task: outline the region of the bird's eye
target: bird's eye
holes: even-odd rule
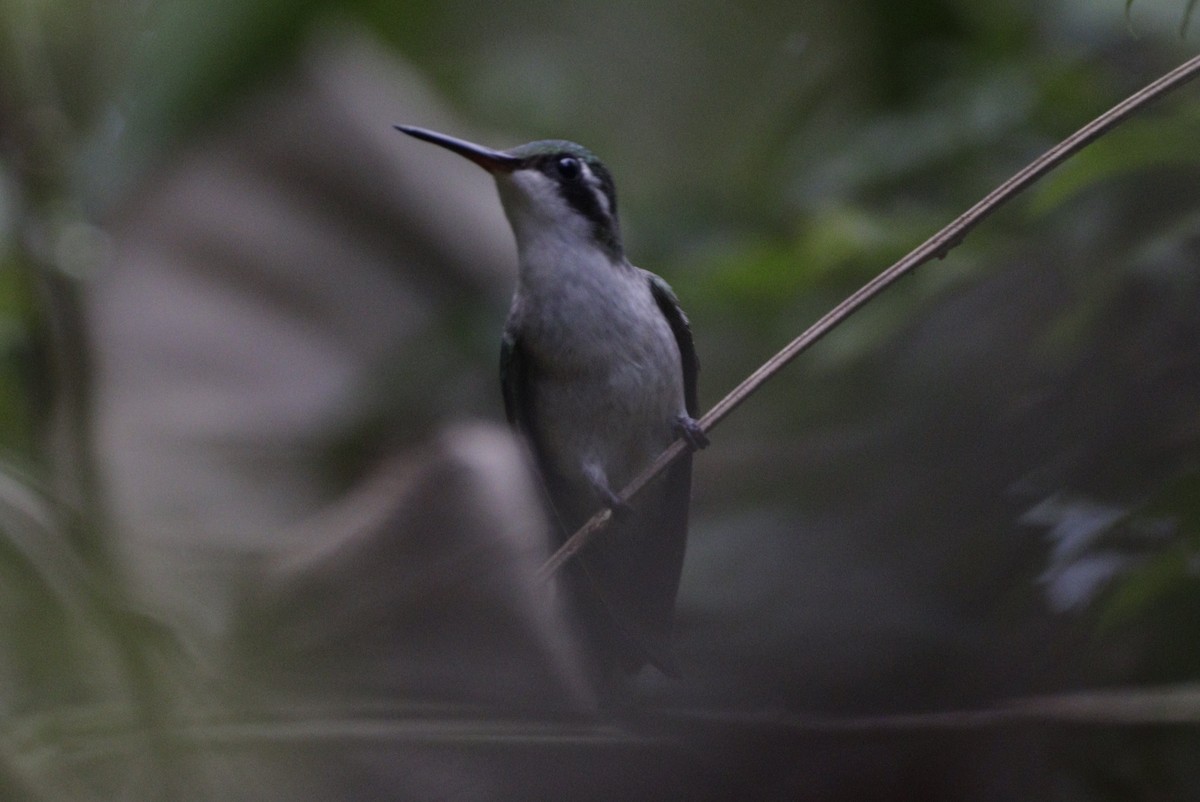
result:
[[[573,180],[579,177],[581,173],[581,165],[578,159],[568,156],[564,156],[558,160],[557,165],[559,174],[565,179],[569,180]]]

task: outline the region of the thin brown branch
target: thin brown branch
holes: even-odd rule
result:
[[[200,715],[180,720],[170,737],[193,747],[240,744],[293,743],[318,731],[324,738],[365,739],[385,738],[392,743],[442,744],[523,743],[568,746],[631,743],[643,745],[698,737],[711,744],[721,737],[761,736],[894,735],[907,736],[914,733],[963,732],[1022,726],[1089,726],[1120,732],[1119,728],[1194,727],[1200,723],[1200,690],[1195,683],[1076,691],[1050,695],[1020,697],[982,708],[852,716],[722,708],[666,708],[645,711],[614,722],[481,717],[479,707],[435,707],[400,704],[363,716],[351,711],[326,717],[308,710],[304,722],[223,715],[218,717]],[[95,734],[87,722],[80,722],[77,739]]]
[[[1200,691],[1195,684],[1085,690],[1040,696],[1020,697],[985,708],[857,716],[812,715],[808,714],[679,709],[662,711],[661,716],[691,730],[707,725],[728,730],[758,730],[812,735],[854,733],[874,734],[993,729],[1001,727],[1069,724],[1102,727],[1193,726],[1200,722]]]
[[[1180,87],[1200,74],[1200,56],[1196,56],[1133,94],[1043,154],[1003,183],[952,222],[840,303],[755,371],[704,415],[700,422],[703,431],[709,432],[760,387],[799,355],[899,279],[933,258],[944,258],[969,232],[1006,203],[1074,154],[1155,100]],[[591,541],[607,524],[611,517],[609,510],[601,510],[569,538],[541,567],[538,574],[547,579]],[[682,440],[676,440],[618,494],[622,500],[629,501],[678,457],[687,447]]]

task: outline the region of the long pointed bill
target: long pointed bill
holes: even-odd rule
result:
[[[423,128],[403,125],[395,125],[395,129],[414,137],[441,146],[470,160],[491,173],[504,172],[511,172],[521,166],[522,160],[506,153],[488,148],[460,139]]]

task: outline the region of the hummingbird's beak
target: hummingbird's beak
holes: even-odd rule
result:
[[[404,125],[395,125],[395,129],[414,137],[441,146],[470,160],[491,173],[511,172],[523,164],[521,159],[503,152],[488,148],[460,139],[423,128]]]

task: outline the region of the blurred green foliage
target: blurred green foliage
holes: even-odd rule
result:
[[[280,78],[313,37],[338,26],[361,26],[417,65],[464,118],[504,132],[498,146],[550,135],[583,141],[605,158],[617,176],[631,257],[672,281],[695,323],[707,406],[813,320],[1036,155],[1192,51],[1186,32],[1196,1],[1127,3],[1120,9],[1082,0],[693,3],[520,1],[493,8],[472,2],[381,2],[380,0],[0,0],[0,458],[43,469],[55,392],[55,319],[45,297],[65,278],[70,286],[103,258],[104,220],[155,169],[255,89]],[[1081,537],[1045,582],[1076,582],[1084,565],[1104,569],[1066,590],[1081,600],[1101,650],[1127,647],[1130,629],[1159,642],[1192,637],[1191,614],[1200,605],[1200,457],[1197,399],[1171,371],[1188,371],[1194,342],[1179,343],[1165,327],[1193,325],[1200,254],[1200,104],[1192,87],[1079,153],[1015,205],[988,221],[945,261],[926,266],[829,338],[732,420],[715,440],[711,491],[697,503],[713,522],[803,506],[816,516],[894,494],[896,531],[879,535],[880,563],[889,557],[887,536],[897,541],[930,527],[920,495],[902,484],[903,475],[938,464],[953,436],[972,443],[979,420],[1045,439],[1019,445],[1024,463],[992,462],[980,446],[995,497],[1017,484],[1005,470],[1029,470],[1028,508],[1060,493],[1082,502],[1043,508],[1039,530]],[[57,632],[52,645],[26,644],[30,660],[77,667],[90,658],[46,656],[42,648],[76,648],[79,620],[48,596],[52,579],[19,593],[21,577],[29,577],[28,556],[8,547],[16,518],[2,516],[5,590],[34,608],[8,607],[13,632]],[[1071,429],[1016,428],[1026,409],[1044,415],[1047,404],[1080,426],[1140,392],[1179,395],[1154,408],[1158,417],[1093,453],[1073,442]],[[1023,510],[1006,511],[1009,525],[989,541],[985,531],[964,531],[958,551],[891,544],[935,575],[955,603],[974,565],[1001,560]],[[768,452],[780,439],[818,452],[813,467],[784,479],[748,475],[724,448]],[[895,444],[903,433],[952,430],[927,453],[901,452],[902,460],[854,448],[872,436]],[[1200,659],[1181,653],[1130,678],[1200,676]],[[1007,611],[1039,604],[1031,600],[1032,577],[1014,570]],[[1079,512],[1110,504],[1119,514],[1105,525],[1079,533]],[[951,500],[962,472],[936,477]],[[9,511],[41,507],[28,499],[0,499]],[[1011,318],[991,304],[1026,299]],[[64,677],[17,672],[47,685]],[[93,243],[79,260],[70,243]]]
[[[1179,29],[1181,37],[1188,32],[1190,22],[1198,0],[1187,0],[1181,19]],[[1127,18],[1130,14],[1134,4],[1134,0],[1126,0],[1125,7]]]
[[[34,341],[37,329],[26,273],[0,255],[0,453],[7,453],[9,459],[25,460],[32,455],[37,445],[35,436],[36,410],[39,399],[44,399],[42,382],[32,372],[37,364]]]
[[[1135,549],[1117,583],[1099,600],[1100,624],[1108,630],[1137,625],[1150,617],[1173,616],[1169,604],[1200,600],[1200,471],[1191,471],[1169,482],[1148,499],[1114,524],[1108,535],[1124,535],[1125,540],[1136,542],[1137,534],[1150,541],[1150,548]]]

